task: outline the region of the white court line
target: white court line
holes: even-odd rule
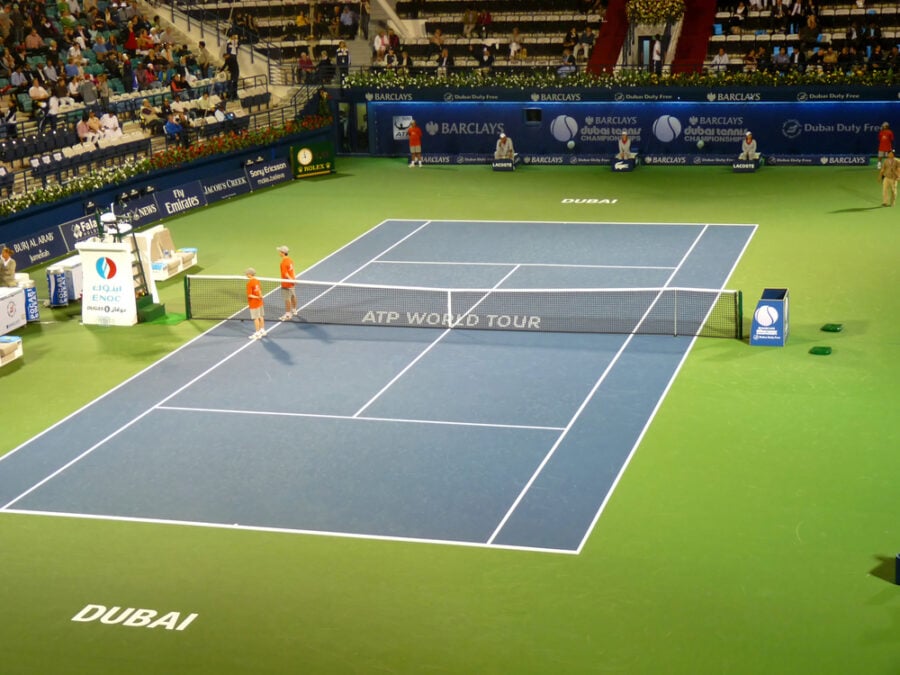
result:
[[[635,333],[631,333],[625,340],[606,368],[574,414],[565,428],[534,472],[493,532],[487,543],[492,544],[539,476],[591,400],[607,377],[634,337]],[[708,226],[704,226],[666,281],[663,288],[667,287],[697,245],[700,239],[707,230]],[[648,308],[637,325],[638,327],[644,321],[660,298],[663,292],[661,289],[655,300]],[[608,500],[612,490],[612,486],[604,499]]]
[[[244,344],[177,389],[150,408],[120,427],[43,479],[4,505],[0,507],[0,511],[4,510],[43,485],[91,453],[106,442],[125,430],[157,408],[186,389],[253,344],[253,342],[245,342]],[[420,226],[374,257],[380,257],[428,225],[430,221],[426,221]],[[368,265],[371,259],[345,277],[345,281]]]
[[[274,411],[259,411],[240,409],[228,409],[176,406],[157,406],[158,410],[204,413],[252,415],[327,419],[357,421],[363,421],[450,426],[482,427],[491,428],[554,431],[562,431],[563,427],[528,425],[520,425],[500,423],[486,423],[415,419],[341,415],[331,414],[282,412]]]
[[[447,261],[413,261],[401,260],[379,259],[374,264],[421,265],[444,266],[506,266],[517,264],[521,267],[558,268],[615,269],[662,270],[672,270],[676,268],[672,266],[615,265],[599,265],[552,263],[522,263],[500,262],[469,262]]]
[[[647,420],[616,476],[577,548],[577,552],[580,554],[595,526],[606,507],[614,491],[629,465],[632,458],[638,448],[673,384],[678,374],[686,361],[698,338],[695,335],[689,344]],[[745,252],[756,231],[756,225],[752,231],[740,253],[736,257],[731,269],[723,282],[722,288],[723,290]]]
[[[411,362],[404,368],[354,414],[354,418],[358,416],[371,405],[398,380],[420,360],[447,335],[454,329],[447,328]],[[495,290],[507,279],[519,269],[518,264],[505,275],[497,282],[491,290]],[[466,311],[467,315],[486,299],[487,295]]]
[[[148,524],[156,524],[275,533],[322,536],[345,539],[382,541],[391,542],[442,545],[482,549],[494,549],[570,555],[577,555],[577,551],[570,549],[561,549],[510,545],[486,544],[482,542],[409,537],[288,528],[204,522],[153,518],[90,514],[17,509],[9,509],[7,513],[21,515],[29,515]]]
[[[473,223],[488,225],[542,224],[554,226],[559,225],[589,225],[593,226],[614,225],[621,225],[641,227],[645,225],[655,227],[678,226],[716,227],[751,227],[755,230],[759,224],[749,223],[708,223],[686,222],[661,222],[627,221],[575,221],[571,220],[565,221],[549,221],[543,220],[537,221],[517,219],[513,220],[501,220],[452,219],[448,220],[432,220],[434,224]],[[405,219],[393,218],[390,222],[421,222],[423,218],[409,218]]]

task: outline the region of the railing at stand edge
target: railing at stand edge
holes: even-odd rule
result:
[[[294,120],[302,113],[306,102],[293,101],[286,106],[247,114],[249,118],[248,129],[252,130],[284,126],[289,122]],[[58,180],[55,173],[50,173],[45,176],[36,175],[30,166],[14,170],[10,170],[8,175],[12,177],[12,194],[5,187],[2,192],[4,197],[27,193],[47,187],[48,183],[65,185],[68,180]],[[95,166],[110,166],[117,162],[121,162],[123,158],[110,158]],[[147,137],[147,156],[151,151],[151,142],[153,137]],[[80,168],[86,168],[89,172],[95,163],[87,163]],[[260,78],[265,79],[264,75],[245,78],[249,80]],[[158,140],[163,136],[156,136]],[[51,178],[55,180],[48,181]]]

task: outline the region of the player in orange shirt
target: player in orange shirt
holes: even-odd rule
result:
[[[246,289],[249,309],[251,318],[254,320],[254,326],[256,330],[253,335],[248,338],[252,340],[258,339],[267,335],[264,325],[264,301],[260,282],[256,277],[256,271],[253,267],[246,269],[245,274],[248,278]]]
[[[289,248],[286,246],[279,246],[276,250],[281,254],[280,271],[280,277],[283,279],[288,279],[292,282],[282,282],[281,286],[283,298],[285,303],[285,312],[280,318],[281,322],[287,320],[298,313],[295,285],[293,281],[296,277],[293,262],[289,255]]]
[[[420,168],[422,165],[422,153],[421,149],[422,131],[420,127],[416,124],[415,120],[411,120],[408,130],[408,137],[410,149],[411,159],[409,166],[410,168],[416,165],[417,161]]]

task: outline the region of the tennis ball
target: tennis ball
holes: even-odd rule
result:
[[[550,125],[550,129],[551,133],[556,140],[560,142],[566,142],[575,138],[578,132],[578,125],[575,119],[569,116],[564,115],[560,115],[553,119]]]
[[[669,115],[662,115],[653,122],[652,131],[656,138],[663,143],[668,143],[674,140],[680,135],[682,128],[680,121],[676,117]]]
[[[768,305],[763,305],[757,309],[754,316],[758,324],[763,327],[767,327],[773,325],[778,320],[779,316],[777,309]]]
[[[705,145],[705,143],[702,139],[697,141],[696,146],[698,149],[702,149]]]
[[[575,144],[574,140],[570,140],[569,142],[568,140],[567,147],[570,151],[571,150],[575,148]]]

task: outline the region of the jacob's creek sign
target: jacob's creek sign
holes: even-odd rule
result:
[[[86,623],[96,622],[100,624],[142,628],[161,628],[172,631],[184,631],[200,615],[196,613],[184,613],[176,611],[164,612],[152,609],[113,606],[109,607],[98,604],[88,604],[72,617],[71,622]]]

